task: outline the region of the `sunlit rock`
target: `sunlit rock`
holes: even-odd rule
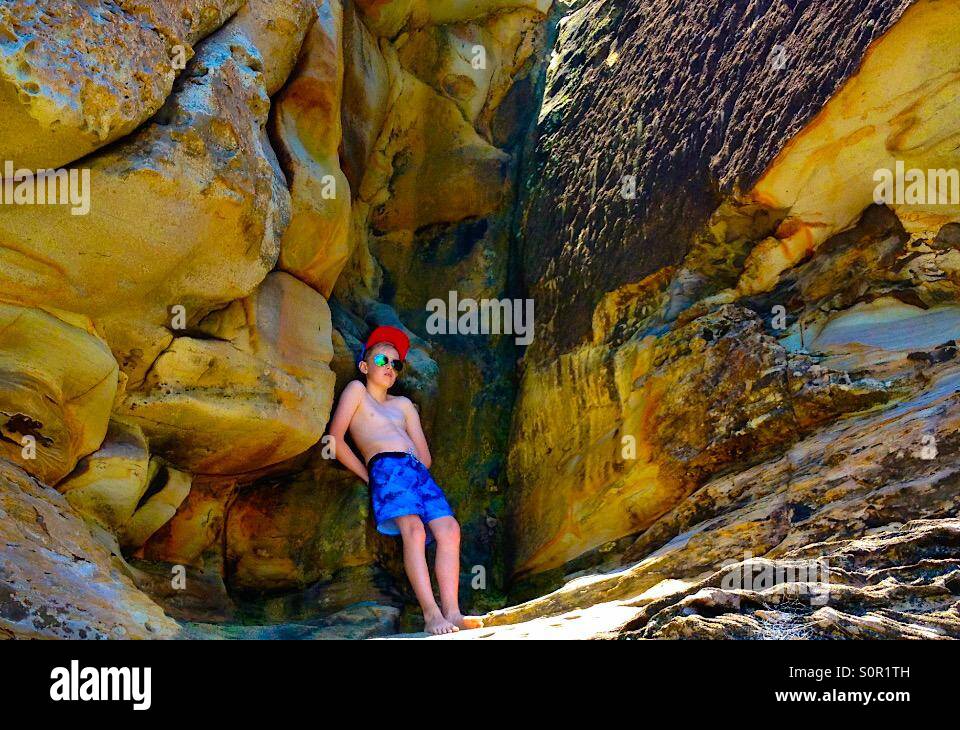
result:
[[[104,441],[98,450],[80,460],[74,471],[58,485],[58,489],[77,512],[94,520],[117,535],[130,519],[148,486],[149,451],[147,441],[141,429],[135,424],[119,418],[112,418]]]
[[[465,119],[454,102],[444,97],[410,73],[401,69],[395,56],[388,56],[392,77],[391,107],[380,142],[371,162],[380,181],[378,188],[389,194],[372,212],[372,225],[380,231],[413,230],[430,224],[458,222],[467,218],[491,214],[502,204],[509,156],[484,140]]]
[[[398,55],[403,66],[444,96],[455,102],[465,117],[489,140],[492,117],[514,82],[515,76],[528,60],[536,47],[536,33],[542,26],[543,17],[539,12],[523,10],[498,14],[488,19],[471,23],[433,26],[411,32],[398,41]]]
[[[764,330],[758,317],[730,305],[657,338],[630,341],[612,352],[605,347],[589,346],[561,357],[559,366],[528,371],[520,390],[510,450],[512,540],[515,547],[515,573],[534,573],[561,565],[587,550],[645,528],[702,484],[713,473],[789,447],[805,430],[850,411],[866,409],[891,397],[882,383],[866,380],[854,383],[846,375],[819,368],[806,356],[792,355]]]
[[[84,317],[72,317],[70,323],[46,311],[0,303],[0,456],[16,463],[48,484],[55,484],[72,471],[80,458],[96,450],[105,436],[119,381],[118,367],[107,346]]]
[[[179,73],[194,54],[194,45],[221,25],[243,4],[242,0],[149,0],[145,2],[120,4],[98,0],[82,3],[65,0],[12,0],[0,6],[0,105],[3,109],[3,121],[0,125],[0,161],[11,160],[20,168],[32,169],[61,167],[133,131],[162,107]]]
[[[179,628],[147,595],[136,589],[130,579],[119,570],[107,549],[93,539],[82,519],[74,513],[64,497],[52,489],[42,486],[18,468],[0,459],[0,638],[122,639],[171,638],[179,634]]]
[[[141,546],[157,530],[173,518],[177,510],[189,494],[191,488],[192,478],[190,474],[174,469],[154,459],[151,463],[151,482],[149,491],[130,519],[123,528],[120,541],[125,548],[135,548]]]
[[[273,272],[252,296],[213,313],[199,324],[195,336],[177,337],[155,362],[141,388],[127,394],[120,410],[140,425],[150,441],[151,450],[179,468],[202,474],[231,474],[249,471],[284,460],[306,450],[320,439],[330,411],[334,377],[328,366],[333,354],[329,308],[321,295],[284,272]]]
[[[896,211],[909,233],[932,235],[945,224],[960,219],[960,157],[954,141],[960,129],[956,121],[960,106],[960,82],[953,73],[959,61],[955,44],[960,35],[960,4],[923,0],[913,4],[894,27],[871,46],[859,70],[802,131],[788,142],[749,194],[753,200],[788,213],[774,236],[760,243],[748,260],[737,290],[746,294],[769,289],[783,270],[798,262],[833,234],[851,225],[869,204],[886,202]],[[891,184],[885,193],[882,183],[886,174]],[[952,182],[946,170],[954,170]],[[920,172],[916,179],[907,172]]]
[[[4,206],[0,215],[0,286],[5,298],[31,305],[51,306],[88,315],[96,322],[133,384],[137,384],[161,350],[169,344],[170,330],[176,328],[174,307],[181,307],[189,325],[215,307],[248,295],[275,265],[289,196],[262,140],[269,104],[261,71],[262,59],[254,45],[228,26],[205,42],[182,76],[167,103],[147,125],[83,162],[90,171],[88,215],[73,215],[66,206]]]
[[[342,137],[340,110],[343,91],[343,15],[339,1],[324,0],[317,6],[317,17],[307,34],[300,63],[291,81],[277,97],[272,122],[272,133],[279,159],[289,181],[292,209],[290,223],[282,238],[279,266],[310,285],[325,296],[329,295],[349,255],[350,185],[340,167],[339,153]]]

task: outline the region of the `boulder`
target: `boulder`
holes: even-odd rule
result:
[[[0,286],[6,299],[33,306],[54,307],[92,317],[134,385],[138,383],[158,354],[169,344],[178,306],[190,326],[212,309],[249,294],[273,267],[290,199],[263,135],[270,103],[261,71],[263,60],[254,44],[228,26],[206,41],[179,80],[167,103],[150,121],[128,137],[86,159],[90,208],[86,215],[72,215],[69,208],[55,205],[5,206],[0,221]]]
[[[106,435],[119,380],[118,366],[106,344],[98,337],[88,319],[61,313],[69,322],[44,310],[0,303],[0,456],[16,463],[48,484],[55,484],[72,471],[81,458],[97,450]]]
[[[297,61],[303,40],[311,24],[315,9],[315,0],[247,0],[229,26],[231,30],[252,41],[263,59],[264,84],[268,95],[273,96],[286,82]]]
[[[122,418],[111,418],[105,439],[97,451],[81,459],[69,476],[59,483],[58,490],[77,512],[95,521],[115,534],[119,534],[124,525],[130,520],[148,486],[149,456],[147,440],[139,426]]]
[[[118,639],[175,638],[180,628],[145,594],[139,591],[114,561],[109,551],[93,538],[81,518],[75,514],[63,496],[40,484],[16,466],[0,460],[0,638],[59,639]]]
[[[22,169],[60,168],[133,131],[162,107],[184,63],[194,55],[193,45],[218,28],[243,4],[243,0],[151,0],[135,3],[120,3],[95,0],[79,4],[68,0],[12,0],[0,6],[0,101],[4,120],[0,132],[0,160],[10,160]]]
[[[128,393],[118,410],[142,427],[150,442],[151,450],[177,467],[195,474],[237,474],[280,462],[306,450],[320,439],[330,413],[334,377],[328,366],[333,354],[329,308],[321,295],[284,272],[271,273],[254,294],[208,316],[197,327],[195,337],[177,337],[157,359],[141,387]]]
[[[340,109],[343,90],[343,14],[339,2],[325,1],[318,3],[316,18],[307,32],[301,59],[292,79],[275,100],[271,131],[281,165],[289,181],[292,209],[290,223],[282,239],[279,266],[328,297],[349,255],[350,186],[340,167],[339,153],[342,137]]]

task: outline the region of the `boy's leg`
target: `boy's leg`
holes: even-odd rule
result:
[[[446,619],[460,628],[477,628],[483,625],[478,617],[464,617],[460,612],[458,596],[459,584],[460,530],[458,522],[451,516],[445,516],[430,521],[429,525],[437,544],[435,563],[435,570],[440,591],[442,611]]]
[[[435,601],[429,575],[425,552],[426,534],[422,520],[416,515],[405,515],[394,519],[400,530],[403,542],[404,563],[407,575],[423,611],[427,632],[434,634],[445,634],[459,630],[456,626],[446,619]]]

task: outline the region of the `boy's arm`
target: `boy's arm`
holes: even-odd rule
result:
[[[358,381],[351,381],[344,390],[330,424],[329,433],[334,438],[335,457],[342,464],[365,482],[369,484],[369,477],[366,467],[346,442],[345,435],[351,421],[357,410],[363,395],[364,385]]]
[[[422,429],[419,413],[415,405],[408,399],[404,399],[405,424],[408,434],[413,442],[417,452],[418,459],[429,469],[432,463],[432,459],[425,435]]]

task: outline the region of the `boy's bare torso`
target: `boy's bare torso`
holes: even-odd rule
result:
[[[404,452],[416,454],[416,448],[406,429],[406,415],[399,402],[406,399],[388,395],[386,402],[381,404],[365,391],[358,407],[349,425],[349,433],[362,453],[366,463],[376,454],[383,452]]]

